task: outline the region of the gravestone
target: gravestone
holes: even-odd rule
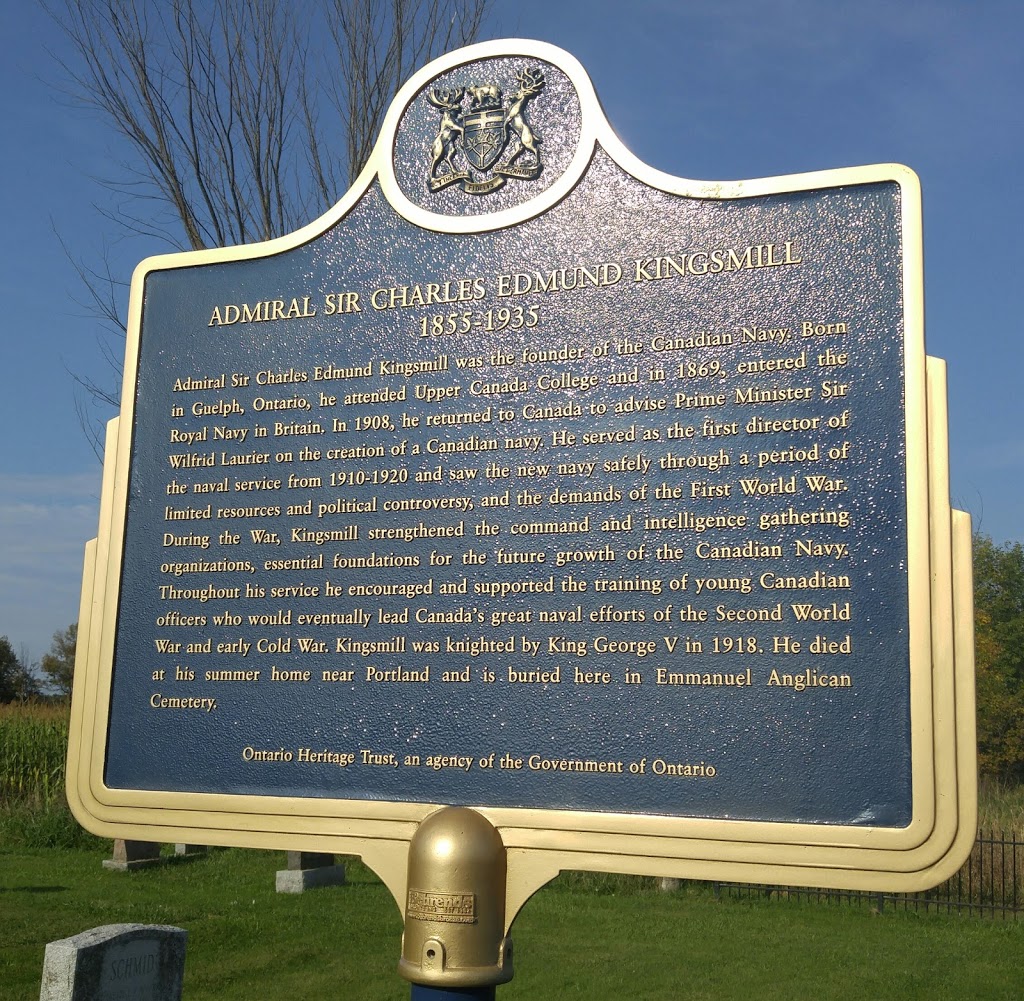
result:
[[[206,846],[198,844],[176,843],[174,847],[174,854],[176,858],[188,858],[205,855],[207,851]]]
[[[116,871],[130,871],[135,869],[151,867],[170,860],[161,857],[161,844],[157,842],[115,839],[113,844],[112,859],[103,860],[102,867]],[[206,855],[206,845],[183,843],[174,843],[174,859],[179,860],[192,859]]]
[[[154,866],[161,862],[161,847],[159,843],[126,839],[114,839],[112,858],[103,860],[103,867],[109,869],[117,871],[127,871]]]
[[[47,943],[39,1001],[181,1001],[187,932],[174,926],[133,924],[113,924],[98,927],[64,939]]]
[[[344,864],[336,864],[331,853],[287,851],[287,868],[276,873],[276,892],[281,893],[301,893],[308,889],[329,886],[344,885],[346,881],[346,872]]]

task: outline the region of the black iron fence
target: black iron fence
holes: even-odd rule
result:
[[[1002,832],[979,832],[969,859],[954,876],[931,890],[907,894],[832,890],[764,885],[715,883],[716,895],[738,897],[766,897],[872,906],[881,912],[890,909],[940,912],[1013,919],[1024,914],[1024,841]]]

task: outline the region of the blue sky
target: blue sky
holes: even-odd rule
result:
[[[499,7],[485,37],[519,36],[552,42],[574,54],[591,74],[611,124],[637,157],[666,172],[701,180],[750,178],[888,161],[905,163],[920,174],[924,196],[927,349],[949,364],[952,503],[973,513],[975,525],[998,541],[1024,540],[1020,495],[1024,481],[1024,436],[1021,432],[1024,361],[1018,245],[1023,216],[1020,173],[1024,141],[1024,6],[1015,0],[863,0],[855,5],[827,0],[732,0],[728,3],[640,0],[630,2],[523,0]],[[106,250],[126,282],[139,259],[167,248],[153,242],[123,241],[93,206],[105,196],[92,177],[108,173],[119,152],[103,125],[58,100],[50,83],[56,72],[46,49],[61,47],[60,37],[35,4],[0,4],[0,35],[6,42],[0,77],[4,147],[0,157],[0,194],[6,249],[0,282],[5,391],[0,397],[0,630],[35,660],[47,650],[51,634],[77,618],[83,544],[96,534],[100,468],[77,421],[71,372],[101,378],[107,373],[95,337],[95,322],[75,303],[81,289],[54,231],[81,257]]]

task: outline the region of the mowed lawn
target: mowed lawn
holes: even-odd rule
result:
[[[797,903],[785,900],[718,900],[707,886],[689,883],[676,893],[660,893],[649,880],[563,876],[529,901],[513,927],[517,973],[511,984],[498,988],[498,1001],[544,1001],[569,998],[690,999],[901,999],[1016,999],[1024,995],[1024,923],[952,916],[872,911],[871,907]],[[37,998],[45,943],[98,925],[120,922],[170,923],[189,930],[184,1001],[321,1001],[325,998],[361,1001],[409,998],[409,987],[396,974],[402,921],[390,895],[365,867],[349,861],[349,886],[290,896],[274,892],[274,872],[284,866],[284,853],[215,849],[205,858],[130,874],[102,870],[102,851],[6,851],[0,843],[0,1001]]]

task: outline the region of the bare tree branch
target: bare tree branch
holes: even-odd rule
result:
[[[472,42],[480,30],[488,0],[97,0],[48,0],[48,12],[70,43],[73,56],[61,61],[64,96],[108,126],[125,152],[98,182],[112,200],[99,211],[115,233],[142,237],[179,251],[268,240],[296,229],[333,205],[366,163],[392,97],[415,69],[444,51]],[[106,329],[124,330],[125,282],[115,281],[110,269],[87,266],[65,249],[85,290],[80,302]],[[72,376],[80,393],[78,413],[95,447],[102,441],[103,421],[90,420],[94,410],[116,405],[120,393],[85,377]],[[102,351],[120,385],[120,356],[107,345]]]

